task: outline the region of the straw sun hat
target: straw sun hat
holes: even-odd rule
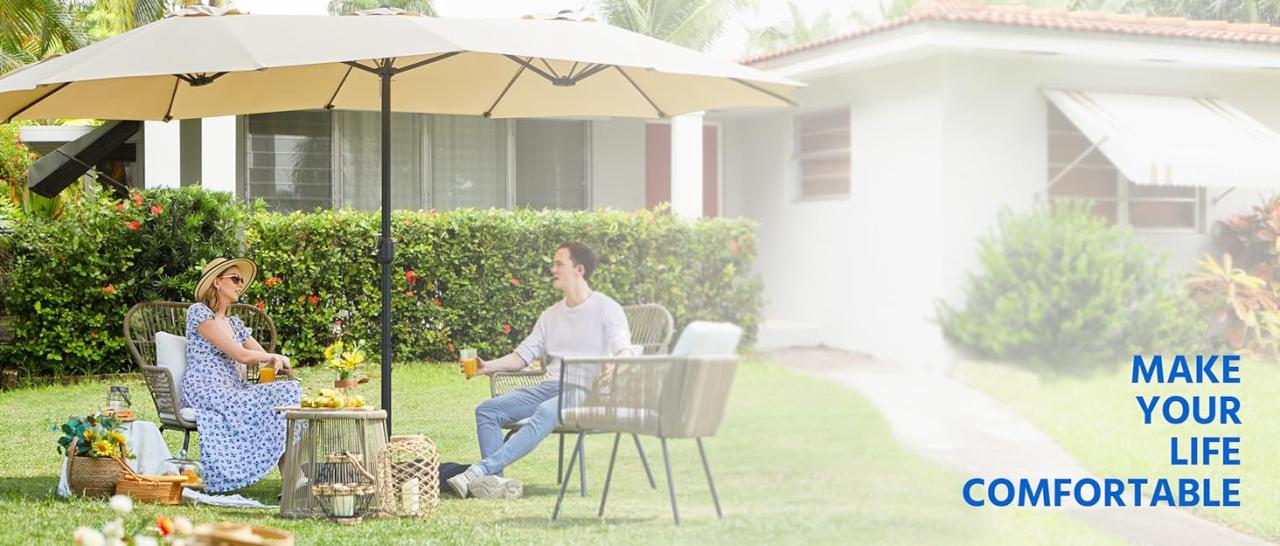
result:
[[[247,289],[255,280],[257,267],[253,261],[243,258],[228,259],[219,257],[211,260],[205,264],[201,277],[194,290],[195,301],[201,302],[205,300],[204,296],[213,285],[215,279],[223,275],[226,270],[232,267],[237,267],[244,282],[243,288]]]

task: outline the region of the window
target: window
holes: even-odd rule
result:
[[[588,180],[588,162],[583,150],[589,149],[587,128],[584,122],[554,120],[517,120],[514,127],[516,151],[516,206],[531,208],[586,208],[588,204],[587,184]]]
[[[1130,225],[1137,229],[1162,230],[1200,230],[1204,197],[1202,189],[1193,187],[1137,185],[1127,180],[1098,149],[1094,149],[1076,163],[1049,188],[1050,201],[1088,199],[1093,202],[1095,212],[1113,224]],[[1050,105],[1048,123],[1048,179],[1053,180],[1093,144],[1055,107]]]
[[[335,114],[337,164],[335,200],[343,206],[366,211],[378,210],[381,206],[381,149],[380,145],[381,125],[380,112],[342,111]],[[420,115],[395,112],[392,116],[392,209],[418,209],[427,208],[424,189],[423,148],[423,131],[420,125]]]
[[[330,209],[333,205],[331,114],[324,111],[297,111],[246,116],[245,127],[246,150],[245,195],[249,200],[263,198],[278,211],[309,211],[317,207]]]
[[[590,134],[588,122],[565,120],[492,120],[478,117],[397,113],[392,117],[392,204],[395,209],[506,208],[513,207],[583,209],[590,205]],[[246,147],[245,198],[262,198],[276,210],[286,211],[341,207],[372,211],[381,208],[380,113],[357,111],[304,111],[244,116]]]
[[[799,193],[801,198],[823,198],[848,196],[850,187],[850,115],[847,108],[810,113],[797,117],[795,125],[795,161],[799,174]]]

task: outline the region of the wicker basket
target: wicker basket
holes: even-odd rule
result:
[[[378,454],[380,477],[379,481],[381,506],[383,513],[396,516],[425,518],[430,517],[438,506],[439,492],[438,454],[435,444],[426,436],[412,435],[408,436],[394,436]]]
[[[194,546],[294,546],[294,536],[286,531],[263,527],[253,526],[240,523],[219,523],[197,527],[189,543]]]
[[[67,461],[67,468],[68,484],[73,495],[79,495],[96,498],[108,498],[114,494],[117,484],[123,473],[121,466],[114,458],[99,458],[76,456],[78,441],[76,437],[71,444]]]
[[[136,473],[122,461],[117,459],[118,464],[122,467],[122,476],[115,487],[115,493],[129,496],[142,503],[150,503],[168,505],[176,505],[181,503],[182,497],[183,484],[188,480],[188,476],[144,476]]]

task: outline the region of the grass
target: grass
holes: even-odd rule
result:
[[[1280,382],[1280,367],[1274,363],[1244,361],[1241,365],[1241,384],[1162,385],[1131,384],[1129,365],[1080,377],[1044,377],[1005,365],[969,362],[955,372],[963,380],[1015,408],[1053,438],[1090,471],[1106,477],[1240,478],[1240,507],[1193,509],[1196,514],[1222,523],[1246,533],[1272,540],[1280,540],[1280,475],[1280,430],[1273,426],[1273,417],[1280,414],[1280,399],[1273,394]],[[1151,425],[1143,425],[1143,415],[1135,396],[1231,394],[1241,400],[1241,425],[1165,424],[1158,414]],[[1241,466],[1170,466],[1170,436],[1185,438],[1210,435],[1241,436]]]
[[[198,524],[236,519],[295,532],[300,544],[541,543],[601,545],[631,543],[756,544],[796,543],[853,544],[1109,543],[1115,540],[1053,511],[970,509],[961,502],[959,492],[965,476],[940,469],[895,444],[886,423],[866,401],[849,391],[794,373],[767,361],[748,361],[740,368],[726,420],[718,436],[705,442],[727,517],[716,520],[693,441],[679,440],[672,443],[672,456],[683,527],[674,528],[664,487],[649,489],[633,450],[621,450],[605,520],[594,517],[611,437],[597,436],[588,442],[590,497],[567,496],[560,522],[548,521],[554,500],[555,440],[551,439],[507,470],[508,476],[524,480],[526,497],[513,501],[445,498],[431,520],[380,519],[352,527],[277,518],[275,512],[196,507],[140,506],[131,520],[137,526],[159,514],[186,515]],[[105,502],[54,498],[59,464],[48,425],[67,414],[91,410],[106,393],[105,383],[25,389],[0,395],[0,544],[65,543],[78,525],[99,525],[111,516]],[[417,364],[398,367],[395,374],[395,432],[426,433],[440,446],[442,460],[469,462],[477,457],[472,409],[489,394],[483,381],[463,381],[453,366]],[[273,505],[281,483],[275,472],[242,493]],[[142,418],[154,419],[154,410],[141,383],[130,385]],[[658,443],[648,438],[646,449],[662,482]],[[330,378],[320,370],[303,373],[306,384],[319,385]],[[375,386],[365,385],[363,394],[376,400]],[[181,438],[172,433],[167,439],[173,447]]]

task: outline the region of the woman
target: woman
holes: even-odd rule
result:
[[[256,274],[256,265],[248,259],[215,258],[206,264],[195,290],[196,303],[189,307],[186,315],[187,367],[181,390],[187,406],[197,409],[197,424],[200,437],[200,452],[208,492],[222,492],[241,488],[262,479],[282,457],[285,445],[285,420],[273,407],[300,405],[301,393],[299,383],[291,381],[250,385],[238,376],[236,363],[265,363],[278,371],[289,367],[289,358],[266,352],[239,318],[227,316],[227,310],[253,281]]]

